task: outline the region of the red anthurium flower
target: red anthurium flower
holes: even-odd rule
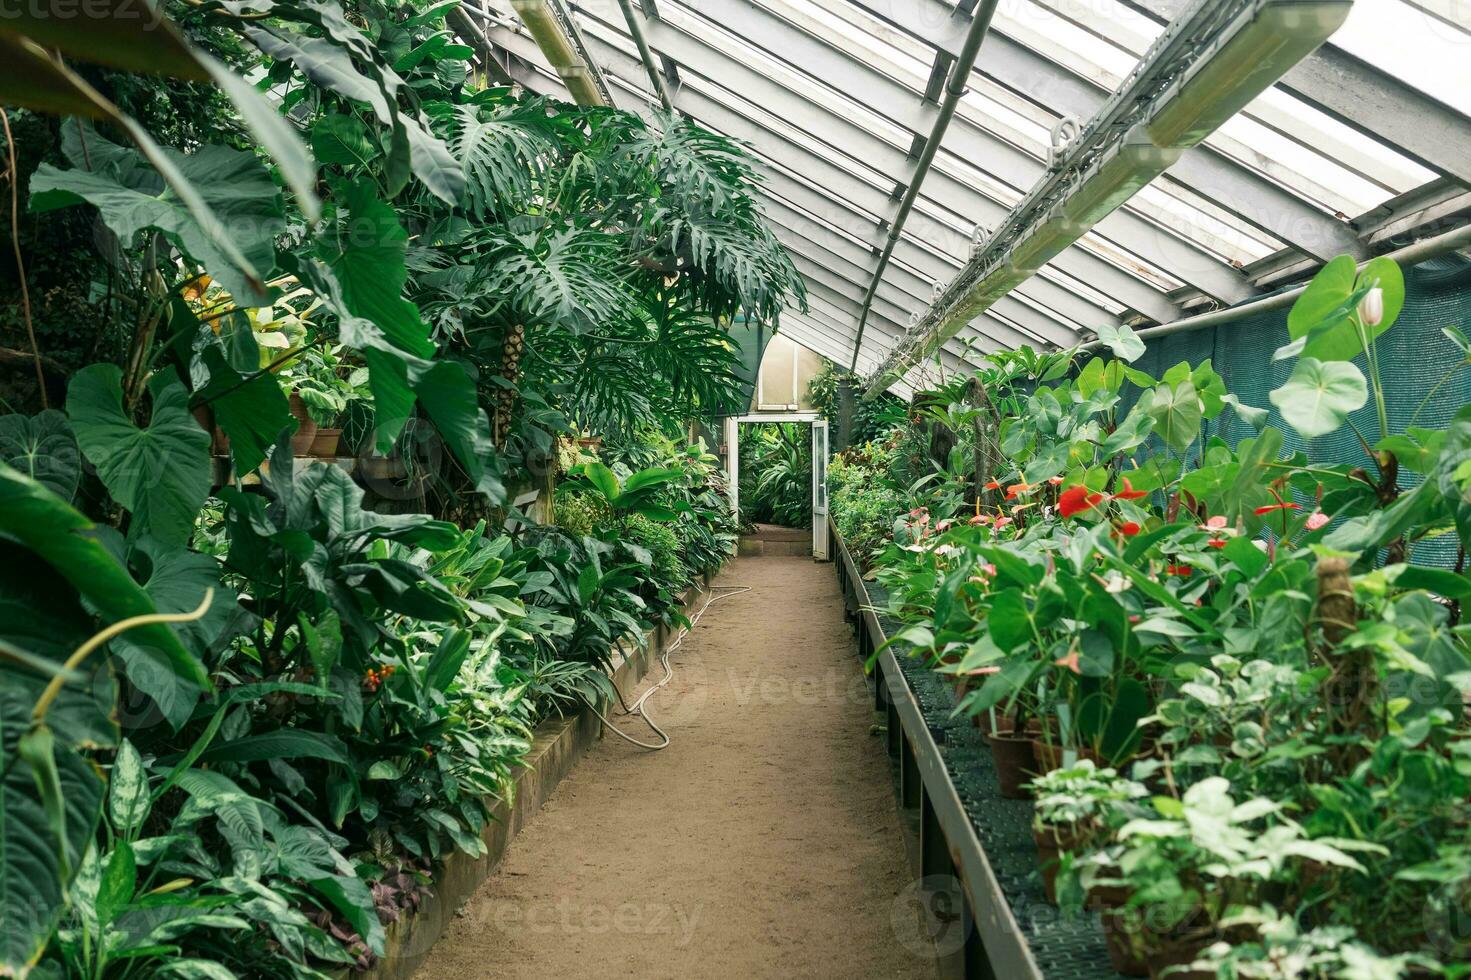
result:
[[[996,480],[992,480],[984,484],[984,489],[991,490],[1001,489],[1001,484]]]
[[[1217,538],[1212,538],[1207,542],[1209,546],[1217,549],[1224,548],[1227,543],[1227,539]]]
[[[1148,496],[1148,491],[1137,491],[1132,488],[1130,481],[1126,478],[1122,478],[1122,489],[1113,495],[1113,499],[1124,500],[1133,500],[1142,498]]]
[[[1274,504],[1261,506],[1255,509],[1254,514],[1261,515],[1280,510],[1300,510],[1301,506],[1294,502],[1279,502]]]
[[[1005,499],[1010,500],[1015,498],[1021,494],[1027,493],[1035,488],[1031,485],[1024,482],[1008,486]]]
[[[1128,521],[1121,525],[1118,529],[1122,535],[1131,537],[1140,533],[1141,528],[1139,524],[1133,521]]]
[[[1176,575],[1183,577],[1189,577],[1193,570],[1191,566],[1180,564],[1169,564],[1166,568],[1167,574]]]
[[[1204,530],[1220,530],[1226,528],[1228,524],[1228,520],[1225,516],[1217,515],[1209,518],[1206,523],[1199,527]]]
[[[990,524],[993,518],[989,515],[978,514],[968,520],[968,523],[973,526],[980,526]]]
[[[1012,517],[1002,516],[997,518],[994,525],[998,530],[1013,523]]]
[[[1305,527],[1309,531],[1315,531],[1326,525],[1330,520],[1329,516],[1320,511],[1316,511],[1307,518]]]
[[[1090,491],[1084,485],[1075,485],[1062,492],[1058,500],[1059,510],[1062,517],[1069,518],[1077,514],[1095,507],[1106,499],[1104,494]]]

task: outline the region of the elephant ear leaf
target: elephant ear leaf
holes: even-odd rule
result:
[[[96,467],[100,478],[113,497],[133,514],[132,534],[147,531],[165,543],[182,545],[191,534],[194,518],[210,491],[209,437],[187,409],[188,392],[178,380],[161,373],[150,385],[154,403],[149,426],[140,429],[123,410],[119,368],[101,363],[85,368],[75,376],[68,391],[67,410],[83,453]]]
[[[42,212],[88,203],[96,207],[103,222],[124,243],[132,243],[143,230],[154,229],[209,272],[242,305],[262,305],[270,299],[265,281],[275,266],[274,238],[286,229],[281,195],[264,164],[253,153],[217,145],[205,146],[186,156],[166,147],[146,162],[136,151],[110,143],[94,132],[86,135],[89,154],[102,154],[107,164],[95,170],[78,166],[67,171],[42,162],[31,181],[30,210]]]
[[[24,976],[39,958],[66,907],[68,890],[89,842],[94,836],[103,801],[103,783],[93,767],[73,750],[58,743],[44,726],[30,731],[29,707],[9,698],[0,698],[0,750],[8,763],[0,780],[0,922],[0,974]]]
[[[1342,426],[1352,412],[1364,406],[1368,399],[1367,383],[1362,373],[1354,364],[1344,361],[1322,361],[1309,357],[1299,358],[1287,383],[1270,393],[1270,399],[1287,422],[1306,438],[1325,436]]]
[[[80,477],[80,455],[75,437],[62,412],[49,408],[33,417],[16,414],[0,416],[0,460],[39,482],[68,502],[73,499]]]
[[[31,551],[64,576],[106,623],[157,612],[154,602],[101,540],[101,529],[37,481],[0,462],[0,536],[10,537]],[[156,650],[175,673],[207,690],[209,683],[203,664],[187,651],[176,633],[165,624],[141,625],[127,632],[129,641]]]
[[[1118,357],[1129,362],[1135,361],[1145,353],[1147,344],[1129,327],[1111,324],[1105,324],[1098,329],[1098,339]]]

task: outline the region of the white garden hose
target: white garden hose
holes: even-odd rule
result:
[[[662,741],[658,743],[646,743],[633,738],[615,726],[593,705],[593,709],[606,729],[636,746],[655,751],[661,750],[671,744],[670,736],[648,714],[647,701],[658,691],[668,684],[674,675],[670,657],[699,622],[707,609],[716,601],[751,591],[753,587],[735,586],[716,586],[711,588],[709,597],[687,626],[683,627],[674,642],[664,647],[660,655],[660,661],[665,673],[660,680],[646,691],[630,706],[625,701],[615,682],[613,686],[618,696],[622,714],[639,717]],[[696,583],[695,588],[704,595],[706,590]],[[715,592],[725,593],[718,596]]]

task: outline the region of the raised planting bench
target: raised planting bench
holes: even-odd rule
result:
[[[890,646],[873,661],[874,708],[887,716],[888,751],[898,768],[900,803],[918,814],[920,876],[937,884],[957,882],[965,940],[960,965],[965,977],[1004,980],[1111,980],[1115,977],[1096,912],[1069,919],[1045,899],[1038,856],[1031,834],[1032,802],[1002,798],[989,749],[970,719],[955,715],[956,699],[951,686],[925,664],[908,657],[898,657]],[[849,616],[855,619],[858,653],[866,664],[900,625],[879,612],[888,599],[880,586],[866,582],[838,529],[830,524],[831,537],[836,545],[836,568]]]
[[[585,706],[575,714],[548,720],[538,727],[524,767],[515,779],[512,801],[500,800],[494,804],[493,818],[481,834],[488,852],[478,859],[456,851],[437,866],[431,886],[431,894],[417,911],[386,926],[385,953],[370,970],[360,973],[345,969],[337,974],[338,980],[411,980],[455,913],[497,869],[514,837],[528,823],[587,750],[603,735],[598,715]],[[643,649],[620,643],[621,661],[612,673],[614,682],[625,694],[637,686],[665,648],[677,635],[677,630],[662,626],[645,632]],[[703,592],[693,585],[682,598],[682,611],[689,617]],[[704,575],[699,585],[708,587],[713,575]]]

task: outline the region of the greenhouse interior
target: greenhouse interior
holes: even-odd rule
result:
[[[0,977],[75,980],[643,978],[1366,980],[1471,977],[1471,623],[1471,253],[1471,8],[1455,0],[18,0],[0,10],[0,256]]]

